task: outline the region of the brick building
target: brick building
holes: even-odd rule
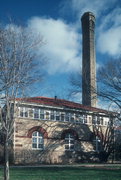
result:
[[[104,132],[109,122],[110,116],[108,112],[104,110],[92,107],[85,106],[80,104],[65,100],[56,98],[36,97],[31,98],[17,99],[16,102],[14,117],[15,121],[14,127],[13,148],[14,163],[67,163],[83,161],[90,161],[95,160],[95,153],[98,153],[101,149],[100,133],[95,135],[93,128],[94,125],[101,126]]]

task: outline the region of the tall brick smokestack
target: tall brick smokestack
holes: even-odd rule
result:
[[[95,49],[95,17],[92,12],[88,12],[84,13],[81,19],[82,25],[82,104],[88,106],[96,107],[97,99],[95,91],[96,91],[96,66]]]

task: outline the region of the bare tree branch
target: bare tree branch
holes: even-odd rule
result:
[[[43,39],[41,36],[37,36],[36,38],[29,32],[24,28],[20,26],[16,28],[12,25],[10,25],[5,28],[4,29],[1,25],[0,29],[0,98],[1,106],[3,107],[1,111],[1,126],[0,130],[4,136],[4,141],[5,163],[4,179],[9,180],[9,153],[8,149],[12,139],[13,138],[14,120],[13,114],[15,101],[18,96],[23,98],[25,92],[27,88],[28,87],[38,80],[42,81],[42,68],[44,64],[44,61],[41,55],[39,71],[37,67],[38,63],[36,60],[36,55],[35,51],[38,46],[42,47],[43,43]]]

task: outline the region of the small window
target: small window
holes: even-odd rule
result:
[[[97,116],[97,124],[98,124],[102,123],[100,122],[100,118],[101,117]]]
[[[77,123],[81,122],[80,121],[79,116],[79,114],[76,114],[75,117],[76,124]]]
[[[97,117],[98,116],[94,115],[92,117],[92,124],[97,124]]]
[[[102,149],[102,144],[100,138],[97,136],[96,135],[93,141],[94,149],[96,152],[100,152]]]
[[[20,117],[28,117],[28,108],[24,107],[20,107]]]
[[[33,131],[32,138],[32,148],[34,149],[38,149],[43,150],[44,146],[44,142],[43,135],[39,132],[35,131],[34,133]]]
[[[50,119],[52,120],[56,120],[55,119],[54,111],[51,111],[50,115]]]
[[[104,122],[103,121],[103,117],[101,117],[100,122],[102,126]]]
[[[63,112],[61,112],[61,121],[65,121],[65,113]]]
[[[28,117],[28,108],[25,108],[25,117]]]
[[[48,120],[50,119],[50,113],[51,112],[47,111],[45,113],[45,119]]]
[[[72,133],[67,133],[65,136],[65,150],[68,151],[74,151],[74,141],[75,139]]]
[[[83,115],[83,123],[85,123],[86,125],[87,121],[87,115]]]
[[[88,123],[91,124],[92,123],[92,119],[90,115],[88,118]]]
[[[74,120],[74,114],[72,114],[74,113],[70,114],[70,121],[73,122],[74,122],[75,118]]]
[[[31,107],[29,110],[29,117],[32,118],[33,118],[33,109]]]
[[[35,119],[39,119],[39,109],[35,108],[34,111],[34,117]]]
[[[70,120],[70,113],[66,113],[65,116],[65,121],[69,122]]]
[[[24,117],[24,108],[22,107],[20,107],[20,117]]]
[[[56,120],[59,121],[60,119],[60,112],[58,111],[56,111]]]
[[[104,125],[108,126],[109,124],[109,120],[110,119],[106,118],[104,120]]]
[[[44,109],[40,109],[40,119],[43,120],[44,120]]]
[[[79,122],[82,123],[83,123],[83,115],[81,114],[79,114]]]

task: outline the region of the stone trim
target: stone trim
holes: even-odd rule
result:
[[[39,126],[34,126],[36,127],[32,127],[30,130],[29,128],[27,136],[28,138],[32,138],[32,134],[34,131],[38,131],[38,132],[42,133],[44,138],[48,138],[48,134],[45,129]]]
[[[78,135],[76,131],[72,129],[67,129],[63,131],[61,135],[61,139],[65,139],[65,135],[68,133],[72,133],[75,138],[75,140],[78,140],[79,139]]]

